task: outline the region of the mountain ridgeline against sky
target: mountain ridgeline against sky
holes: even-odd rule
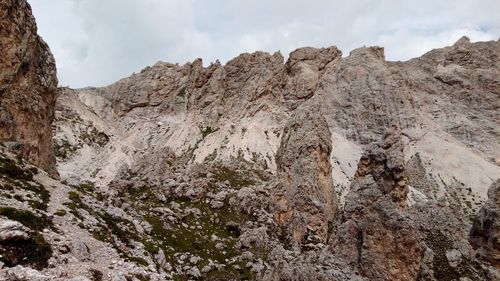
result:
[[[360,47],[344,57],[336,47],[296,49],[286,61],[281,53],[244,53],[222,65],[218,63],[205,67],[200,59],[183,65],[160,62],[104,88],[56,89],[55,64],[47,46],[36,34],[36,25],[26,0],[0,0],[0,79],[0,280],[277,280],[422,280],[500,280],[499,232],[500,124],[500,41],[472,43],[464,36],[452,46],[432,50],[421,57],[404,62],[386,62],[383,47]]]

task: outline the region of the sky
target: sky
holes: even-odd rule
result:
[[[260,50],[272,53],[279,50],[286,58],[291,51],[304,46],[320,47],[337,46],[345,56],[352,50],[359,47],[376,45],[385,47],[386,60],[406,60],[423,54],[431,49],[451,45],[464,34],[474,41],[497,40],[500,36],[500,0],[425,0],[413,1],[391,0],[181,0],[29,0],[38,25],[38,32],[49,45],[57,63],[59,84],[76,88],[88,86],[104,86],[112,83],[159,61],[183,64],[202,57],[205,66],[218,59],[222,64],[241,53]]]

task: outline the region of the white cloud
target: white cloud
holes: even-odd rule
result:
[[[304,46],[325,47],[336,44],[346,55],[352,49],[365,45],[381,45],[385,47],[387,60],[405,60],[422,54],[430,49],[451,44],[463,35],[468,35],[473,41],[497,39],[500,34],[500,0],[471,0],[441,1],[430,0],[410,1],[388,0],[337,1],[323,0],[277,0],[273,1],[255,0],[105,0],[30,0],[39,28],[39,32],[49,44],[56,58],[61,85],[80,87],[91,85],[101,86],[111,83],[160,60],[183,63],[202,56],[206,64],[219,58],[223,63],[242,52],[261,50],[272,52],[280,49],[285,56],[293,49]]]

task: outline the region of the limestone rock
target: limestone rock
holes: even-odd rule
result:
[[[3,272],[0,272],[0,278],[2,278],[2,280],[9,281],[47,281],[53,279],[53,278],[42,273],[37,270],[21,266],[17,266],[9,269]]]
[[[364,208],[371,205],[378,200],[387,197],[401,209],[406,208],[406,199],[409,191],[404,173],[404,168],[403,145],[401,139],[401,133],[398,127],[391,127],[385,135],[383,142],[373,144],[364,155],[360,159],[351,189],[351,193],[347,194],[344,212],[344,216],[348,219],[360,212]]]
[[[291,53],[288,60],[285,65],[286,77],[284,84],[284,89],[283,96],[287,105],[293,109],[294,109],[302,102],[312,97],[316,91],[320,81],[321,76],[326,66],[339,60],[343,53],[335,47],[316,49],[318,48],[305,47],[307,48],[299,48]]]
[[[285,127],[280,147],[277,153],[276,160],[278,167],[277,176],[280,182],[272,191],[274,204],[273,211],[275,222],[280,225],[284,225],[294,241],[301,242],[309,231],[319,236],[324,242],[328,234],[328,225],[338,213],[338,202],[333,188],[330,159],[331,147],[331,135],[326,122],[321,116],[316,114],[311,110],[302,110],[295,115]]]
[[[477,249],[477,255],[481,258],[491,263],[495,267],[500,267],[500,180],[497,180],[491,187],[488,192],[488,200],[484,206],[480,210],[474,220],[469,239],[474,248]]]
[[[332,242],[333,251],[354,267],[358,269],[362,276],[370,280],[417,280],[423,255],[423,249],[416,230],[402,212],[406,206],[406,199],[408,188],[405,183],[401,137],[400,131],[396,128],[392,128],[386,134],[383,142],[375,144],[361,157],[350,192],[346,197],[345,210],[343,214],[342,224],[338,227],[336,235]]]
[[[11,241],[23,241],[29,239],[29,229],[28,229],[23,225],[19,222],[0,218],[0,242]]]
[[[34,228],[29,231],[16,221],[0,221],[0,243],[12,244],[13,254],[20,247],[36,246],[21,240],[39,242],[42,258],[50,258],[36,270],[25,267],[39,258],[28,255],[23,266],[0,262],[0,280],[165,280],[193,278],[204,280],[427,280],[498,280],[498,192],[491,190],[487,204],[487,188],[500,177],[498,131],[498,115],[500,87],[500,41],[472,43],[465,37],[452,46],[433,50],[420,57],[404,62],[386,61],[383,47],[358,47],[344,58],[336,47],[296,49],[285,62],[282,54],[265,52],[243,53],[223,65],[217,61],[205,67],[201,59],[182,65],[160,62],[104,88],[60,89],[55,113],[54,144],[62,182],[52,179],[8,153],[14,151],[46,170],[54,166],[50,150],[50,129],[56,84],[54,62],[45,44],[36,34],[35,24],[26,0],[6,0],[0,2],[0,145],[0,213]],[[469,235],[470,217],[483,205]]]
[[[0,2],[0,51],[2,55],[0,59],[0,142],[17,142],[20,146],[16,152],[38,166],[56,175],[55,160],[52,150],[52,136],[51,125],[54,113],[57,83],[55,61],[47,45],[37,34],[37,27],[29,5],[26,0],[8,0]]]

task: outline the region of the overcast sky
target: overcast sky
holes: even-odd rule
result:
[[[184,63],[202,57],[205,65],[218,59],[223,63],[240,53],[261,50],[272,52],[280,50],[285,57],[294,49],[305,46],[324,47],[335,45],[346,55],[353,49],[365,45],[384,45],[387,60],[405,60],[422,54],[431,49],[452,44],[463,35],[469,36],[472,41],[497,40],[500,35],[500,0],[420,0],[416,1],[382,0],[339,1],[335,0],[127,0],[29,0],[38,24],[39,32],[49,45],[57,61],[60,85],[73,87],[100,86],[109,84],[158,61],[163,61]]]

